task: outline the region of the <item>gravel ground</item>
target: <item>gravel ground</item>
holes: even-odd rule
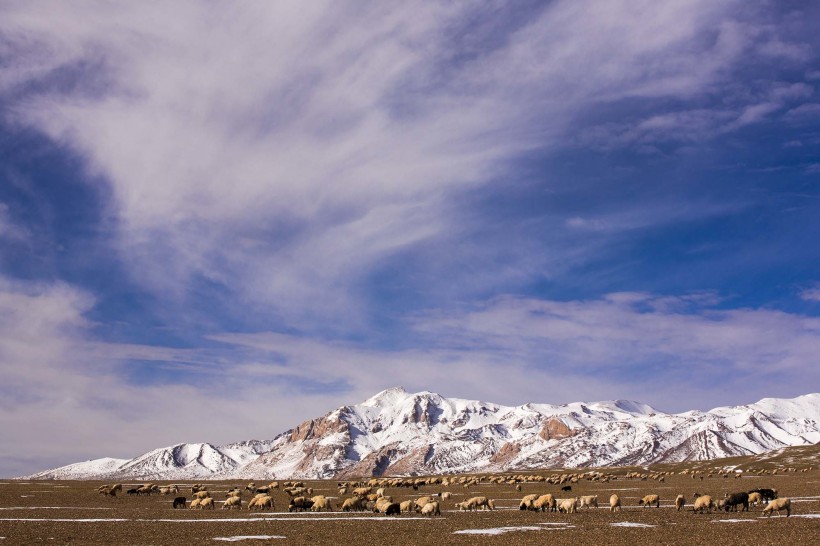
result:
[[[737,479],[711,478],[702,481],[675,475],[663,482],[620,479],[606,483],[584,481],[573,485],[572,495],[598,494],[602,508],[584,509],[578,514],[525,513],[516,509],[521,497],[529,493],[552,493],[558,498],[570,496],[551,484],[526,483],[520,493],[510,485],[478,485],[467,490],[458,485],[442,489],[430,485],[419,490],[387,489],[397,501],[447,490],[453,492],[453,499],[444,502],[442,516],[430,520],[412,515],[393,517],[364,513],[287,514],[287,496],[279,491],[274,495],[276,510],[270,512],[222,511],[218,501],[216,511],[173,510],[170,496],[133,497],[122,494],[113,499],[101,496],[95,491],[100,482],[38,482],[0,481],[0,546],[15,544],[189,544],[193,543],[292,544],[410,545],[423,544],[536,544],[565,545],[592,544],[623,545],[693,544],[747,545],[820,544],[820,471]],[[793,500],[792,517],[763,518],[759,507],[749,512],[698,514],[691,513],[691,497],[694,490],[720,498],[726,492],[749,490],[754,487],[772,487]],[[479,494],[496,500],[497,511],[456,512],[454,503]],[[338,498],[335,481],[306,482],[316,493]],[[640,508],[636,501],[648,493],[661,495],[661,508]],[[221,502],[228,488],[240,482],[209,482],[213,496]],[[612,492],[620,495],[625,508],[621,513],[611,513],[606,505]],[[677,512],[671,505],[678,492],[686,495],[689,511]],[[189,488],[179,494],[190,497]]]

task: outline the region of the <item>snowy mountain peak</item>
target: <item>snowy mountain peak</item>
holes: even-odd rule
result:
[[[637,465],[758,454],[788,446],[807,445],[820,442],[820,394],[810,394],[788,400],[767,398],[753,404],[668,415],[640,402],[621,400],[557,405],[530,403],[513,407],[473,400],[446,398],[429,391],[410,393],[401,387],[392,387],[356,405],[345,406],[303,423],[269,441],[249,441],[220,446],[208,444],[183,444],[157,449],[131,460],[99,459],[37,474],[30,478],[91,479],[217,479],[340,478],[387,475],[433,474],[544,468]]]

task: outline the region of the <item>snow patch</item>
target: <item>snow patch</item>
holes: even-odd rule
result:
[[[820,513],[813,513],[809,514],[801,514],[793,515],[790,517],[805,518],[816,519],[820,518]]]
[[[756,522],[756,520],[752,519],[720,519],[718,520],[712,520],[712,522],[717,523],[735,523],[752,522]]]
[[[281,539],[286,539],[287,537],[279,535],[247,535],[243,536],[221,537],[216,537],[211,540],[220,541],[233,542],[247,540],[258,540]]]
[[[651,528],[656,527],[655,525],[645,524],[634,522],[618,522],[616,523],[611,523],[610,526],[621,527],[625,527],[646,528]]]
[[[505,533],[521,531],[538,531],[544,528],[532,526],[522,526],[518,527],[508,526],[509,527],[504,527],[481,529],[469,529],[456,531],[452,534],[485,535],[500,535]]]

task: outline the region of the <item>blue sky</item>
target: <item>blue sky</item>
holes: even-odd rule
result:
[[[175,442],[222,442],[272,437],[302,420],[393,386],[508,404],[629,398],[672,412],[816,392],[820,384],[820,74],[816,28],[820,8],[813,2],[575,1],[511,3],[249,2],[240,6],[198,2],[6,2],[0,9],[0,395],[0,475],[12,476],[98,456],[130,457]]]

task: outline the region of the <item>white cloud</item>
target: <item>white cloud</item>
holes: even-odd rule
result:
[[[448,212],[462,191],[498,178],[505,163],[530,149],[554,146],[565,137],[572,117],[592,105],[632,97],[693,96],[712,86],[753,41],[754,28],[729,21],[730,6],[708,2],[571,2],[553,2],[489,50],[464,45],[471,6],[427,3],[346,7],[341,3],[255,4],[244,10],[196,3],[162,4],[18,4],[5,9],[6,52],[24,60],[5,68],[0,87],[10,89],[38,78],[51,82],[13,106],[17,121],[34,126],[83,153],[112,188],[111,212],[118,221],[117,247],[140,282],[164,293],[184,297],[183,288],[198,276],[224,285],[247,305],[260,302],[300,325],[300,317],[321,303],[327,317],[345,316],[354,324],[362,305],[356,286],[374,265],[407,246],[457,230]]]
[[[807,301],[813,301],[820,302],[820,285],[812,288],[808,288],[800,292],[800,297]],[[816,170],[820,173],[820,167]]]

